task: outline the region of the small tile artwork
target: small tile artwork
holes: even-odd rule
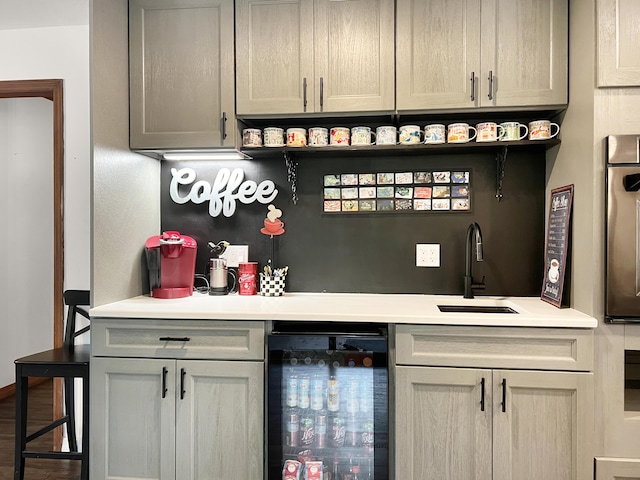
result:
[[[323,213],[366,213],[389,212],[414,212],[471,211],[470,186],[470,171],[438,170],[436,171],[416,171],[387,173],[333,174],[324,175],[323,184]]]

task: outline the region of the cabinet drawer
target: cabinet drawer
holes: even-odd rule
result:
[[[248,321],[167,320],[121,319],[112,319],[92,318],[91,333],[92,356],[103,356],[161,358],[264,360],[264,323]]]
[[[396,364],[403,365],[456,366],[463,367],[540,369],[578,371],[593,371],[593,331],[587,329],[539,328],[464,327],[403,325],[396,325]]]

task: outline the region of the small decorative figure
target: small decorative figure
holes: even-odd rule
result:
[[[285,232],[284,228],[284,223],[279,219],[282,215],[282,211],[271,204],[267,206],[269,211],[264,221],[264,227],[260,230],[263,234],[272,236],[271,237],[280,235]]]

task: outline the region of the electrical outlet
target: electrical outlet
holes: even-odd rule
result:
[[[440,267],[440,244],[416,244],[416,266],[421,267]]]
[[[220,255],[220,258],[225,258],[227,262],[227,267],[238,267],[240,263],[248,261],[248,249],[249,249],[248,245],[229,245],[226,249],[223,254]]]

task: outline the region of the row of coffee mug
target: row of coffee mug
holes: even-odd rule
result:
[[[556,136],[560,129],[559,125],[548,120],[536,120],[527,125],[517,122],[505,122],[498,124],[494,122],[479,122],[475,127],[466,123],[438,124],[426,125],[423,130],[417,125],[403,125],[398,129],[394,126],[379,126],[374,131],[368,126],[326,128],[322,127],[302,128],[290,128],[268,127],[263,130],[251,128],[243,130],[243,147],[259,147],[264,145],[268,147],[343,146],[401,145],[422,144],[465,143],[475,140],[477,142],[516,141],[526,138],[530,140],[547,140]]]

